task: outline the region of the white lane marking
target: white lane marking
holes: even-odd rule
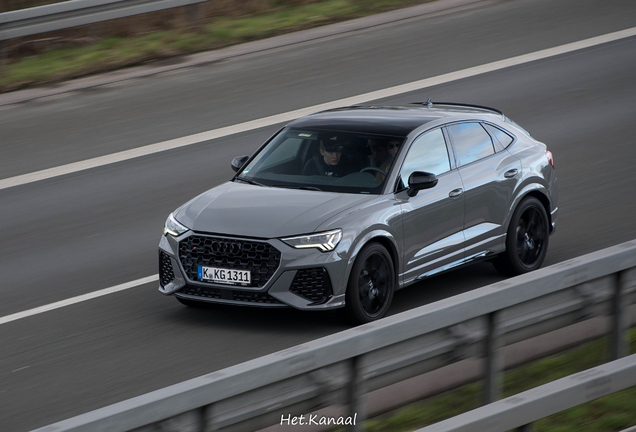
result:
[[[158,281],[158,274],[140,279],[100,290],[60,301],[2,317],[0,317],[0,325],[4,324],[24,318],[39,314],[89,300],[110,294],[129,289],[145,284]]]
[[[39,171],[0,180],[0,190],[106,165],[182,147],[239,133],[288,122],[292,120],[318,111],[350,105],[360,104],[462,79],[579,50],[630,37],[636,36],[636,27],[587,39],[498,61],[445,74],[359,95],[262,118],[158,143]]]

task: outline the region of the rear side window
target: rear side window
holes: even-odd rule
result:
[[[429,172],[438,175],[450,170],[450,162],[445,140],[441,129],[435,129],[418,136],[410,147],[402,167],[400,174],[403,186],[408,185],[408,177],[415,171],[420,171]]]
[[[486,128],[499,142],[503,148],[507,148],[511,144],[514,139],[508,134],[502,130],[494,126],[487,124],[483,124]]]
[[[495,153],[494,147],[491,137],[479,123],[466,123],[454,124],[447,127],[451,137],[453,145],[458,161],[458,166],[466,165]]]

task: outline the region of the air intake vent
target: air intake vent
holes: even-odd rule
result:
[[[171,261],[169,256],[163,252],[159,252],[159,273],[160,283],[163,288],[175,279]]]
[[[296,273],[289,292],[291,292],[314,303],[323,303],[328,300],[332,293],[332,289],[330,279],[327,270],[321,267],[319,268],[301,269]]]

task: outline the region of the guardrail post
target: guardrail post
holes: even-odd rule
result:
[[[625,277],[626,271],[621,271],[616,274],[614,295],[612,301],[612,326],[610,332],[611,349],[610,356],[612,361],[628,355],[629,351],[629,337],[628,333],[630,326],[629,313],[626,306],[625,297],[626,284]]]
[[[359,432],[364,430],[362,424],[366,419],[366,407],[364,401],[365,390],[364,387],[364,379],[362,373],[362,356],[352,357],[350,361],[350,376],[348,388],[348,416],[352,419],[352,423],[347,430],[351,432]]]
[[[487,322],[486,334],[484,342],[485,348],[484,371],[484,384],[483,403],[488,404],[500,399],[502,393],[503,377],[502,373],[504,365],[502,339],[501,311],[495,311],[486,316]]]
[[[201,19],[201,7],[200,3],[194,3],[187,6],[187,11],[188,19],[190,26],[195,28],[199,26]]]
[[[213,431],[216,429],[213,424],[210,418],[213,405],[208,405],[202,407],[198,409],[198,422],[199,420],[198,427],[200,432],[206,432]]]
[[[516,431],[517,432],[534,432],[535,430],[533,423],[529,423],[529,424],[524,425],[517,428]]]
[[[202,407],[181,413],[167,419],[156,422],[153,424],[148,424],[144,427],[136,429],[134,430],[139,432],[162,431],[180,431],[203,432],[208,432],[216,429],[208,428],[208,415],[207,410],[209,406],[204,406]],[[69,429],[61,429],[65,431]]]
[[[0,68],[8,64],[8,42],[4,40],[0,40]]]

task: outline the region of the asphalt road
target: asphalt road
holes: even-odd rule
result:
[[[487,2],[475,7],[248,56],[230,61],[61,98],[5,108],[0,111],[0,179],[366,92],[632,27],[636,24],[636,3],[626,0],[609,2],[586,0],[517,0],[508,2]],[[332,314],[222,307],[194,311],[158,294],[155,283],[0,325],[0,431],[27,430],[345,329]],[[185,200],[230,178],[232,157],[253,152],[278,126],[271,127],[31,184],[0,190],[0,225],[3,229],[0,252],[0,317],[157,273],[156,247],[166,215]],[[546,266],[636,238],[636,171],[632,168],[636,150],[633,128],[636,113],[636,37],[377,101],[394,105],[429,98],[496,106],[531,132],[554,153],[560,191],[558,232],[552,237]],[[392,314],[502,279],[486,262],[437,277],[396,293]]]

